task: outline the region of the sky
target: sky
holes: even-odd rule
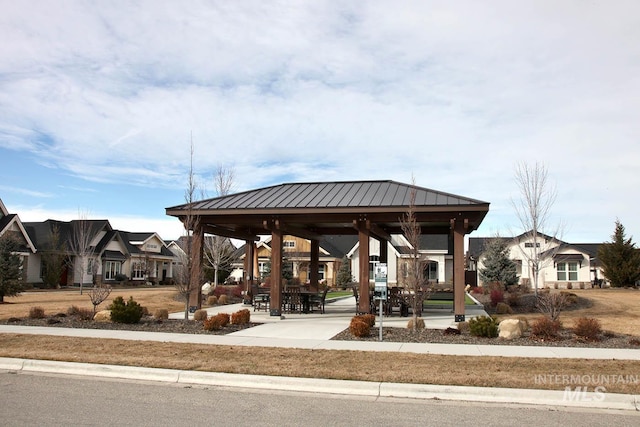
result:
[[[235,170],[234,192],[284,183],[356,180],[394,180],[489,202],[490,212],[472,238],[523,233],[512,203],[521,199],[515,176],[517,164],[543,164],[556,197],[544,232],[552,233],[560,226],[562,240],[573,243],[610,241],[617,219],[625,226],[628,235],[640,240],[640,142],[640,1],[610,1],[257,1],[69,1],[0,0],[0,177],[0,197],[10,213],[17,213],[23,222],[88,218],[109,220],[114,228],[129,231],[155,231],[168,240],[184,234],[179,220],[165,215],[165,208],[184,203],[193,143],[193,169],[203,196],[214,197],[213,173],[220,165]]]

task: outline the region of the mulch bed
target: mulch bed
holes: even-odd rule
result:
[[[586,341],[578,339],[571,331],[566,329],[562,330],[559,338],[551,341],[538,339],[527,333],[519,339],[507,340],[496,338],[484,338],[472,336],[467,332],[456,335],[445,334],[443,330],[426,329],[415,332],[404,328],[391,328],[383,327],[383,341],[393,342],[414,343],[472,344],[479,345],[517,345],[569,347],[606,348],[631,348],[640,349],[640,338],[628,335],[607,333],[601,334],[600,339],[596,341]],[[235,325],[231,324],[218,331],[205,331],[201,322],[190,320],[178,320],[172,319],[160,321],[148,316],[143,317],[140,323],[132,324],[106,323],[80,320],[73,316],[63,316],[58,315],[42,319],[16,318],[0,321],[0,324],[5,324],[29,326],[43,326],[92,329],[126,330],[175,333],[224,335],[258,325],[258,323],[252,323],[244,325]],[[370,336],[363,338],[354,337],[347,328],[332,338],[333,340],[360,341],[379,341],[379,328],[375,325],[371,330]]]

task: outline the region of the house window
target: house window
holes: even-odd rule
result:
[[[533,248],[534,246],[532,242],[526,242],[524,245],[525,248]],[[538,248],[540,247],[540,243],[538,241],[536,244],[537,249]]]
[[[324,264],[320,264],[318,268],[318,279],[319,281],[323,281],[325,278],[325,266]]]
[[[283,242],[283,247],[286,248],[295,248],[295,241],[291,240],[286,240],[284,241]]]
[[[434,261],[429,261],[424,267],[424,277],[426,280],[433,281],[437,281],[438,279],[438,262]]]
[[[369,267],[369,276],[370,280],[374,280],[374,274],[376,266],[379,264],[379,256],[377,255],[372,255],[368,258],[370,258]]]
[[[559,262],[557,265],[557,281],[578,281],[578,262]]]
[[[105,280],[115,280],[116,275],[120,274],[121,268],[121,263],[117,261],[106,261],[105,263],[105,267],[104,276]]]
[[[144,279],[145,277],[145,266],[143,262],[134,262],[132,265],[131,272],[131,276],[132,280],[139,279]]]

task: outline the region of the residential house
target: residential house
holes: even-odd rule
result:
[[[27,273],[27,282],[36,285],[43,283],[43,274],[46,268],[45,256],[47,252],[55,252],[63,254],[63,267],[59,284],[66,286],[88,284],[101,281],[106,283],[120,281],[127,279],[137,283],[148,282],[157,283],[162,280],[172,277],[174,255],[156,232],[138,233],[114,230],[108,220],[76,220],[68,222],[52,220],[41,222],[25,222],[25,230],[37,249],[36,253],[32,254]],[[84,229],[88,236],[88,255],[82,259],[72,250],[73,242],[79,241]]]
[[[359,244],[357,235],[327,235],[319,243],[320,248],[319,269],[318,273],[319,281],[331,286],[335,285],[338,271],[343,258],[348,257],[353,278],[359,277]],[[420,241],[420,252],[426,278],[433,283],[445,283],[452,281],[453,269],[453,259],[447,235],[422,235]],[[282,270],[288,270],[303,283],[309,280],[310,240],[288,235],[283,237],[283,264],[288,264]],[[392,235],[391,241],[387,243],[387,264],[388,274],[387,278],[389,286],[402,285],[402,272],[407,271],[405,266],[410,258],[411,246],[403,235]],[[267,275],[271,258],[271,237],[256,243],[257,263],[253,271],[258,271],[261,278]],[[380,242],[372,238],[369,245],[369,277],[373,284],[375,267],[380,263]],[[231,275],[237,280],[243,280],[244,246],[238,249],[242,254]]]
[[[29,260],[30,256],[36,253],[36,248],[26,231],[22,222],[17,214],[10,214],[0,198],[0,237],[5,236],[11,236],[17,240],[20,243],[18,255],[21,256],[22,260],[24,280],[27,281],[27,272],[29,265]]]
[[[604,277],[601,267],[598,262],[597,255],[599,244],[589,243],[572,244],[538,232],[537,242],[533,238],[532,233],[527,232],[513,238],[499,237],[488,237],[469,238],[469,248],[467,256],[469,270],[478,271],[483,268],[483,254],[487,241],[498,238],[505,241],[509,250],[509,256],[516,264],[519,283],[532,286],[532,270],[530,260],[535,249],[539,251],[541,261],[538,288],[548,287],[564,289],[582,287],[590,287],[594,284],[599,284]]]

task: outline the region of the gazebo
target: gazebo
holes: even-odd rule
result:
[[[166,214],[177,217],[184,223],[193,224],[194,261],[198,268],[202,260],[202,241],[206,233],[245,241],[245,290],[249,289],[256,272],[257,256],[255,243],[263,235],[271,235],[271,264],[270,315],[280,317],[283,287],[281,281],[283,253],[282,244],[284,235],[294,235],[311,241],[310,280],[313,285],[318,283],[319,241],[323,235],[357,235],[359,242],[359,289],[361,296],[369,293],[369,242],[371,237],[383,242],[390,241],[392,234],[402,234],[400,220],[408,209],[413,195],[415,216],[423,234],[450,234],[453,245],[454,321],[465,321],[464,236],[477,229],[488,212],[490,203],[394,181],[346,181],[341,182],[287,183],[166,208]],[[202,305],[199,286],[191,291],[190,308],[198,308]],[[370,308],[368,298],[360,298],[358,311],[369,312]],[[386,244],[381,244],[380,262],[387,262]]]

